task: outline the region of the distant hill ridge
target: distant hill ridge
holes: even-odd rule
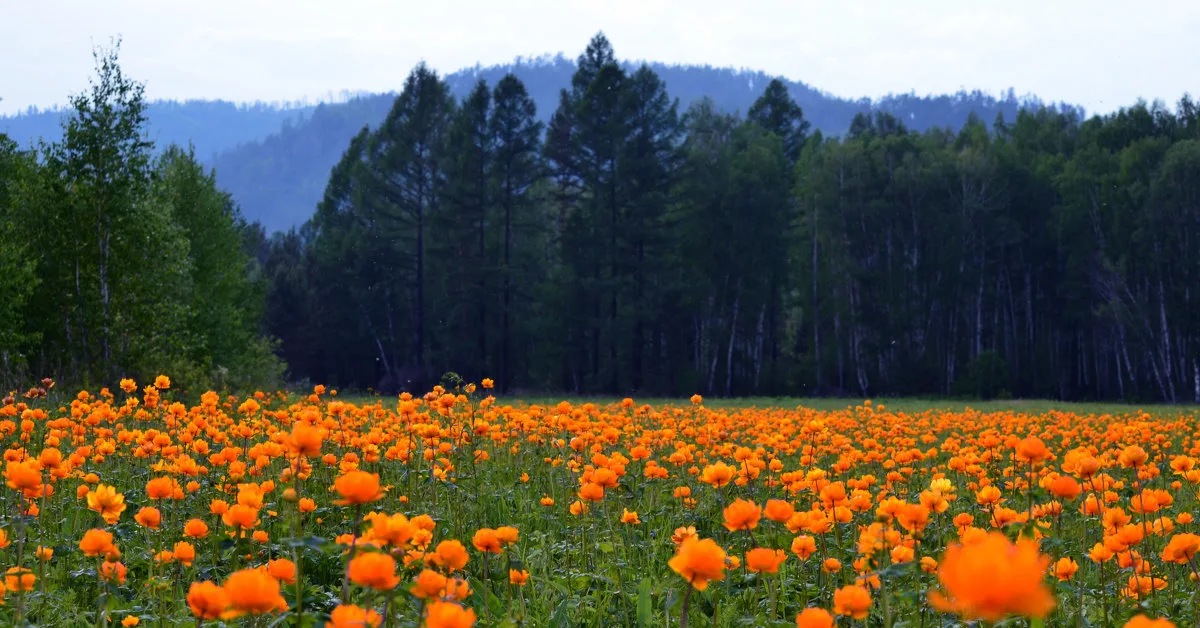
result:
[[[224,101],[157,101],[149,104],[150,136],[162,147],[173,143],[194,145],[198,157],[216,169],[218,184],[237,200],[246,219],[260,221],[269,232],[297,227],[311,216],[323,192],[330,171],[355,133],[364,126],[376,126],[386,115],[396,94],[365,94],[340,102],[313,105],[237,104]],[[856,113],[884,110],[902,120],[910,129],[923,130],[934,127],[959,128],[973,113],[989,124],[998,114],[1011,121],[1021,108],[1046,106],[1034,96],[1018,97],[1010,90],[1000,98],[977,91],[931,96],[909,94],[891,95],[878,99],[842,99],[801,82],[788,80],[789,95],[801,106],[813,129],[829,134],[844,134]],[[701,97],[709,97],[720,110],[745,112],[774,76],[759,71],[647,62],[664,81],[671,95],[679,100],[681,113]],[[576,63],[561,55],[518,60],[507,64],[467,68],[444,76],[455,98],[462,98],[480,78],[493,85],[509,71],[521,79],[537,105],[539,118],[547,119],[557,105],[559,90],[568,86]],[[0,117],[0,131],[26,147],[35,144],[39,138],[57,139],[64,110],[57,109]],[[1076,106],[1059,103],[1054,108],[1083,110]],[[639,67],[642,62],[625,62],[628,67]]]

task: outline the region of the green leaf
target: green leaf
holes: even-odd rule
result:
[[[643,578],[638,587],[638,592],[636,612],[637,620],[639,626],[644,628],[651,625],[652,617],[652,601],[651,597],[652,587],[652,581],[648,578]]]

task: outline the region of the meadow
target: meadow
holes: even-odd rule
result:
[[[188,404],[162,375],[153,382],[122,380],[116,390],[62,391],[49,380],[0,402],[0,431],[7,447],[0,503],[1,624],[54,626],[801,626],[1167,626],[1200,624],[1197,513],[1200,447],[1196,409],[1017,402],[787,400],[496,400],[489,380],[414,397],[342,397],[320,385],[305,393],[205,394]]]

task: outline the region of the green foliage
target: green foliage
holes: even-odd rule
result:
[[[198,393],[220,380],[231,385],[275,383],[281,370],[259,330],[265,283],[251,278],[253,267],[243,247],[242,225],[229,196],[218,191],[211,173],[206,173],[191,153],[172,146],[156,160],[147,133],[143,86],[122,74],[115,50],[95,52],[97,75],[88,90],[72,98],[72,116],[64,121],[63,142],[42,147],[40,158],[15,152],[7,140],[0,145],[0,280],[8,298],[0,309],[0,345],[5,346],[0,380],[15,386],[15,376],[48,375],[82,385],[114,385],[120,376],[146,380],[166,371],[184,388]]]

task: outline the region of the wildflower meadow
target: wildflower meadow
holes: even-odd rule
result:
[[[414,396],[345,400],[320,385],[307,394],[264,393],[234,398],[207,391],[189,406],[162,375],[148,384],[123,379],[116,390],[62,392],[49,380],[0,403],[0,429],[6,444],[0,550],[4,625],[87,626],[799,626],[1167,626],[1200,622],[1196,556],[1200,444],[1194,411],[1110,414],[992,412],[937,410],[899,412],[869,401],[834,412],[794,407],[708,407],[699,395],[677,403],[497,402],[489,380]]]

